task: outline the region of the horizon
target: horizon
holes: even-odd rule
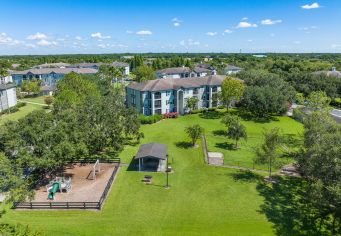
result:
[[[341,5],[341,1],[319,0],[289,0],[284,2],[273,0],[259,0],[229,1],[215,0],[209,2],[189,0],[184,3],[178,0],[159,2],[154,0],[146,2],[137,1],[123,2],[113,2],[106,0],[100,2],[92,0],[86,1],[77,0],[73,1],[46,2],[41,0],[16,1],[4,0],[0,12],[0,55],[62,55],[85,54],[188,53],[241,53],[246,54],[273,53],[277,54],[288,53],[341,53],[341,33],[336,30],[341,22],[338,16]]]

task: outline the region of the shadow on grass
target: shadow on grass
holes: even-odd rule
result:
[[[279,177],[279,184],[268,184],[263,181],[258,181],[257,189],[260,195],[264,197],[264,202],[261,206],[260,212],[264,214],[270,222],[274,223],[274,229],[277,235],[297,236],[300,235],[314,236],[321,235],[329,235],[329,233],[325,233],[321,231],[320,223],[320,222],[316,216],[316,211],[308,204],[310,200],[306,198],[307,189],[303,179],[299,178],[283,178]]]
[[[177,142],[175,143],[176,147],[184,149],[188,149],[193,147],[191,143],[189,142],[183,141],[179,141],[181,142]]]
[[[226,136],[227,134],[228,133],[224,130],[216,130],[212,131],[213,135],[216,136]]]
[[[199,114],[199,117],[205,119],[220,119],[224,114],[224,113],[217,111],[209,111]]]
[[[252,121],[256,123],[269,123],[275,121],[279,121],[279,119],[278,118],[274,116],[268,115],[262,117],[258,117],[255,115],[251,113],[241,109],[237,109],[239,110],[232,110],[228,112],[232,113],[230,114],[237,115],[243,119],[243,120],[248,121]]]
[[[263,178],[264,177],[256,173],[249,171],[238,171],[240,172],[230,174],[235,181],[248,182],[258,182],[262,180]]]
[[[139,169],[139,161],[135,159],[135,156],[133,156],[131,160],[127,169],[127,171],[138,171]]]
[[[235,145],[231,143],[224,142],[222,143],[217,143],[216,142],[215,147],[218,148],[234,151],[236,151],[239,149],[235,149]]]

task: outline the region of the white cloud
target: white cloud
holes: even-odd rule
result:
[[[336,49],[341,48],[341,44],[333,44],[332,43],[331,48]]]
[[[182,20],[181,20],[176,17],[171,20],[172,21],[174,26],[177,27],[179,27],[182,22]]]
[[[243,21],[239,23],[236,27],[237,28],[253,28],[258,27],[257,24],[250,23],[245,21]]]
[[[78,36],[76,36],[75,39],[78,40],[82,40],[82,37]]]
[[[278,20],[264,19],[266,20],[262,20],[261,23],[263,25],[273,25],[277,24],[282,23],[282,20]]]
[[[91,36],[92,38],[103,39],[109,39],[112,37],[110,36],[105,36],[103,35],[99,32],[95,33],[92,33]]]
[[[242,21],[244,21],[248,20],[248,17],[244,17],[243,16]]]
[[[297,44],[301,44],[301,41],[294,41],[293,43],[299,45]]]
[[[251,42],[250,43],[254,41],[252,39],[248,39],[250,40],[247,40],[247,42]]]
[[[225,32],[224,33],[230,34],[234,31],[232,31],[228,29],[227,29],[223,31]]]
[[[216,36],[217,34],[217,32],[207,32],[206,35],[211,36]]]
[[[16,45],[24,43],[23,42],[12,38],[5,33],[0,33],[0,44],[3,44],[11,46]]]
[[[33,44],[25,44],[26,47],[31,48],[36,48],[37,46]]]
[[[192,39],[188,39],[186,40],[182,40],[178,43],[182,46],[188,47],[191,46],[199,46],[200,44],[200,42],[198,41],[196,41]]]
[[[38,40],[37,45],[42,46],[48,46],[57,45],[57,42],[53,41],[48,41],[44,39],[43,39],[39,41]]]
[[[152,32],[148,30],[142,30],[135,33],[138,35],[152,35]]]
[[[47,37],[45,34],[37,32],[36,34],[31,35],[27,36],[27,39],[30,40],[37,40],[46,39]]]
[[[129,34],[133,34],[134,32],[130,30],[126,30],[126,33]]]
[[[314,9],[320,8],[320,7],[319,3],[316,2],[309,5],[310,4],[307,4],[300,7],[303,9],[307,9],[305,10]]]

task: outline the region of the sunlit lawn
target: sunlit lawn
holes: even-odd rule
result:
[[[209,148],[216,151],[224,151],[226,158],[240,158],[246,160],[251,157],[251,151],[243,149],[244,143],[241,150],[235,151],[226,150],[222,147],[215,147],[216,143],[224,142],[224,138],[214,136],[212,132],[223,128],[219,119],[208,119],[200,118],[198,114],[173,120],[165,120],[153,125],[146,125],[142,127],[145,137],[141,143],[156,142],[168,144],[169,150],[169,161],[175,172],[170,175],[171,189],[167,190],[163,187],[165,183],[165,173],[152,173],[154,181],[152,185],[146,185],[140,181],[145,174],[134,171],[128,171],[126,166],[122,167],[102,211],[17,211],[9,210],[5,215],[2,220],[6,222],[27,224],[34,228],[45,232],[49,235],[274,235],[272,225],[261,211],[261,206],[264,202],[264,199],[257,190],[257,183],[253,181],[243,181],[239,171],[205,165],[201,146],[194,149],[185,144],[189,141],[184,131],[185,126],[198,123],[204,127],[209,141]],[[301,130],[301,126],[288,118],[280,118],[278,122],[260,124],[250,121],[245,122],[250,136],[250,146],[255,145],[263,127],[272,127],[278,125],[285,129],[290,129],[292,133]],[[121,156],[123,163],[129,163],[138,149],[139,145],[128,147],[122,152]]]
[[[27,103],[26,105],[18,109],[20,110],[14,113],[1,115],[0,118],[0,126],[4,124],[7,121],[14,121],[24,117],[31,112],[35,110],[43,109],[43,107],[39,105],[31,104]]]

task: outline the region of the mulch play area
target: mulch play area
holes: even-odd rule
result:
[[[104,163],[100,163],[100,170],[96,174],[96,178],[93,180],[92,176],[94,164],[73,164],[67,167],[66,168],[64,173],[61,177],[67,178],[71,177],[71,188],[67,192],[65,191],[61,192],[57,191],[54,196],[54,200],[48,200],[48,195],[49,193],[46,186],[41,186],[35,193],[35,199],[31,202],[95,202],[99,200],[108,182],[108,181],[114,170],[116,168],[114,164]]]

